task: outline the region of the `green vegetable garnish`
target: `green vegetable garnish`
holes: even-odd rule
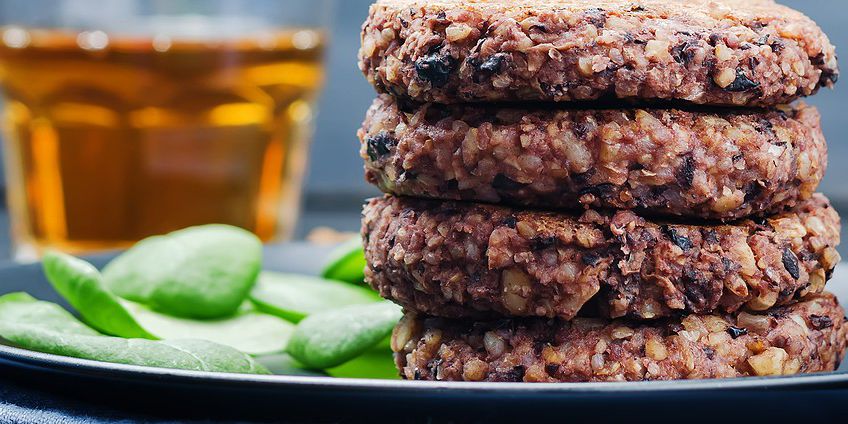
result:
[[[366,263],[362,241],[358,236],[340,245],[330,253],[330,257],[322,272],[321,276],[325,278],[355,284],[362,284],[365,278],[364,271]]]
[[[152,339],[156,338],[137,323],[135,319],[120,303],[118,298],[105,288],[100,272],[92,265],[85,261],[66,254],[54,251],[45,254],[42,264],[46,277],[56,291],[77,310],[87,323],[104,334],[129,338],[141,338]]]
[[[400,379],[398,370],[394,363],[391,350],[378,347],[368,351],[361,355],[339,366],[327,370],[328,374],[333,377],[344,378],[362,378],[385,379]]]
[[[173,339],[193,338],[207,340],[232,347],[249,354],[258,355],[280,352],[284,351],[295,326],[275,316],[250,310],[244,310],[229,318],[206,320],[194,320],[170,316],[155,312],[142,305],[127,301],[122,301],[123,305],[135,318],[140,325],[160,339],[168,340]]]
[[[379,295],[368,289],[339,282],[304,275],[263,272],[250,294],[250,299],[256,306],[261,311],[278,316],[293,322],[299,322],[308,315],[332,310],[351,305],[374,303],[380,300]]]
[[[284,351],[294,326],[277,317],[253,311],[250,306],[230,317],[210,320],[193,320],[161,314],[142,305],[119,298],[107,290],[97,269],[83,260],[59,252],[48,252],[43,261],[45,272],[52,285],[83,317],[88,324],[104,333],[125,338],[172,339],[201,339],[229,346],[249,354],[264,354]]]
[[[111,262],[102,272],[109,290],[120,297],[147,305],[153,309],[171,315],[200,319],[228,317],[236,312],[254,284],[261,268],[262,244],[256,236],[249,232],[235,227],[223,225],[206,225],[178,231],[162,236],[156,236],[143,240]]]
[[[156,341],[144,339],[126,339],[101,335],[78,321],[69,313],[56,304],[39,301],[24,293],[14,293],[0,297],[0,337],[22,348],[53,354],[113,363],[203,371],[260,374],[268,374],[267,370],[247,355],[232,348],[203,340],[184,340]]]
[[[272,373],[276,375],[316,376],[328,376],[325,372],[318,370],[314,370],[308,369],[298,362],[287,353],[268,355],[257,357],[256,360],[267,368]]]
[[[331,311],[308,316],[297,325],[288,345],[287,352],[307,367],[318,369],[326,369],[338,366],[362,354],[378,344],[389,335],[402,316],[401,307],[389,302],[379,302],[374,304],[350,306]]]

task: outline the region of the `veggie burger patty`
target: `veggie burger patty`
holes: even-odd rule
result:
[[[765,219],[745,220],[723,225],[691,225],[683,223],[649,221],[631,211],[601,212],[591,209],[579,215],[519,210],[491,205],[392,197],[371,200],[365,207],[362,231],[367,262],[366,281],[384,297],[421,313],[447,317],[536,316],[571,319],[581,311],[610,319],[625,316],[650,319],[687,313],[733,312],[742,309],[759,311],[793,302],[806,295],[820,292],[840,259],[836,249],[840,239],[840,218],[823,195],[815,195],[792,211]]]
[[[573,322],[535,318],[474,322],[425,317],[409,312],[394,330],[392,341],[396,364],[406,379],[432,380],[559,382],[661,380],[785,375],[836,370],[845,353],[848,328],[845,324],[844,311],[834,296],[827,293],[813,296],[802,302],[764,312],[729,315],[689,315],[683,318],[646,322],[577,318]]]
[[[384,92],[421,101],[448,103],[529,100],[556,101],[593,100],[603,98],[680,100],[700,104],[763,106],[783,104],[814,93],[822,86],[832,86],[839,76],[835,48],[819,27],[805,15],[769,0],[539,0],[528,3],[505,0],[380,0],[373,6],[363,28],[359,66],[371,83]]]
[[[499,203],[542,208],[572,208],[584,206],[621,209],[638,209],[644,213],[728,220],[786,210],[813,195],[825,172],[827,149],[817,109],[802,104],[777,110],[761,110],[599,109],[544,107],[540,105],[526,107],[481,105],[444,106],[433,104],[408,107],[386,94],[375,100],[359,133],[367,180],[389,193],[419,197]]]

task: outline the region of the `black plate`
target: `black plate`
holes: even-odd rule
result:
[[[149,413],[166,411],[197,416],[279,420],[284,417],[323,418],[373,418],[373,414],[396,421],[443,418],[483,421],[544,416],[562,418],[589,415],[597,419],[600,410],[604,419],[651,420],[677,417],[688,422],[746,416],[760,420],[771,417],[782,420],[795,416],[806,419],[834,417],[848,406],[848,369],[843,366],[839,372],[789,377],[688,381],[625,383],[533,384],[509,383],[459,383],[341,379],[325,377],[265,376],[208,373],[112,364],[44,354],[0,345],[0,372],[22,382],[80,397]],[[37,298],[64,304],[45,281],[38,264],[0,266],[0,294],[25,290]],[[267,249],[266,266],[272,270],[314,273],[327,251],[302,244],[292,244]],[[848,277],[848,269],[839,269],[828,288],[848,302],[848,286],[839,276]],[[105,263],[108,257],[93,258],[97,265]]]

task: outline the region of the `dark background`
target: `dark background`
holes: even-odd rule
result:
[[[360,206],[364,198],[378,194],[377,190],[364,182],[355,133],[375,93],[358,70],[356,63],[356,54],[360,43],[359,30],[372,0],[336,0],[330,46],[327,58],[328,76],[320,105],[312,151],[310,170],[306,185],[305,212],[298,233],[299,238],[316,226],[324,225],[350,231],[357,230]],[[844,134],[848,134],[848,122],[843,85],[848,83],[842,82],[833,90],[824,90],[806,101],[819,107],[823,117],[823,124],[830,148],[830,166],[821,190],[829,196],[838,207],[848,210],[848,166],[848,146],[841,139]],[[820,24],[837,47],[848,46],[848,3],[844,0],[783,0],[782,3],[803,11]],[[5,222],[0,222],[0,258],[8,253]],[[278,2],[282,8],[286,1]]]

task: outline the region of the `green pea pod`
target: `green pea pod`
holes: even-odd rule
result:
[[[83,260],[57,252],[49,252],[44,259],[44,268],[49,280],[58,293],[80,313],[88,324],[104,333],[125,338],[172,339],[202,339],[229,346],[249,354],[264,354],[284,351],[293,328],[291,324],[274,316],[253,311],[250,306],[229,317],[217,319],[195,320],[161,314],[143,305],[119,298],[107,290],[97,269]]]
[[[207,225],[185,229],[162,236],[153,237],[143,240],[111,262],[103,271],[104,278],[110,291],[123,298],[147,305],[153,309],[170,315],[202,319],[226,317],[235,313],[246,298],[261,269],[262,247],[260,240],[250,232],[235,227],[223,225]]]
[[[365,288],[330,280],[303,275],[263,272],[250,294],[250,300],[263,312],[275,315],[292,322],[298,322],[309,315],[352,305],[374,303],[380,300],[379,296],[374,292]]]
[[[298,324],[289,342],[287,352],[307,367],[317,369],[327,369],[341,365],[374,347],[390,334],[402,315],[401,307],[386,301],[367,305],[356,305],[308,316]]]
[[[324,278],[355,284],[360,284],[364,283],[364,270],[367,265],[366,263],[362,241],[358,236],[340,245],[330,253],[328,261],[324,267],[321,276]]]
[[[268,374],[267,370],[248,355],[229,347],[202,340],[184,340],[156,341],[145,339],[127,339],[102,335],[84,325],[58,305],[37,300],[25,294],[15,293],[0,297],[0,337],[21,348],[52,354],[113,363],[202,371],[259,374]]]

